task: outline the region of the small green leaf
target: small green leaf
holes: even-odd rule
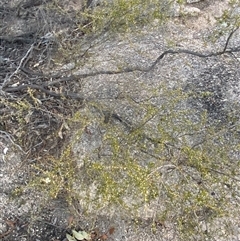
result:
[[[90,240],[90,235],[84,231],[80,231],[78,232],[74,230],[72,230],[73,235],[76,239],[81,240],[85,240],[83,239]]]
[[[66,234],[66,239],[67,237],[68,241],[76,241],[76,239],[70,235],[68,234]]]

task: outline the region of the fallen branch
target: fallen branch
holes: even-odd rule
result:
[[[25,55],[24,55],[19,64],[16,70],[7,78],[6,78],[2,84],[2,86],[0,88],[1,91],[5,86],[7,86],[9,82],[10,82],[12,77],[19,72],[20,69],[24,63],[24,61],[26,61],[34,47],[34,44],[32,44]]]
[[[92,77],[100,75],[114,75],[139,71],[142,72],[149,72],[154,69],[157,64],[167,55],[172,54],[186,54],[191,55],[202,58],[206,58],[223,55],[224,54],[231,54],[236,52],[240,52],[240,46],[233,48],[228,49],[229,42],[233,35],[239,28],[238,26],[230,33],[227,39],[222,51],[207,53],[209,54],[203,54],[198,52],[185,49],[181,49],[173,50],[172,49],[164,51],[150,66],[144,68],[140,67],[129,67],[119,70],[108,70],[104,71],[104,70],[88,73],[59,77],[61,75],[45,75],[41,73],[37,73],[22,67],[23,62],[28,56],[34,46],[32,45],[25,55],[22,59],[17,69],[13,72],[9,78],[5,80],[0,89],[8,93],[11,92],[11,93],[27,89],[27,88],[36,89],[48,94],[49,95],[55,97],[66,97],[75,99],[84,100],[83,95],[75,94],[77,93],[66,92],[58,94],[58,93],[47,90],[46,88],[62,82],[81,79],[89,77]],[[57,80],[44,82],[42,85],[30,84],[21,85],[16,87],[7,87],[7,83],[8,84],[12,76],[16,74],[20,69],[24,72],[32,75],[44,77],[49,79],[58,78]]]

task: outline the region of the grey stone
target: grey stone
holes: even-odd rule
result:
[[[191,4],[192,3],[197,3],[203,0],[187,0],[186,2]]]
[[[170,14],[170,16],[174,17],[185,16],[198,16],[200,14],[201,10],[199,8],[188,6],[181,5],[177,3],[173,3],[171,7]]]

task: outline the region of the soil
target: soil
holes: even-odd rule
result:
[[[171,86],[183,85],[186,90],[212,93],[211,98],[192,99],[192,108],[202,108],[208,111],[211,120],[216,121],[227,122],[228,111],[235,106],[240,97],[239,79],[240,79],[239,53],[235,53],[235,60],[226,55],[210,58],[201,58],[189,55],[177,55],[166,56],[151,72],[137,75],[137,79],[131,82],[133,73],[125,73],[118,75],[110,75],[99,74],[78,79],[74,83],[67,81],[71,78],[91,72],[116,71],[116,66],[138,66],[143,67],[152,62],[165,50],[174,47],[188,48],[202,53],[215,52],[224,47],[226,35],[214,43],[206,40],[215,28],[216,19],[228,6],[226,1],[202,1],[191,5],[202,10],[199,16],[183,18],[179,17],[163,26],[154,26],[141,28],[138,33],[112,36],[101,35],[97,38],[90,38],[77,29],[79,23],[86,20],[79,17],[79,13],[84,7],[83,0],[58,1],[58,8],[52,0],[25,1],[11,0],[2,0],[0,8],[0,84],[9,79],[11,84],[7,83],[10,97],[14,99],[24,95],[30,101],[35,102],[27,94],[26,89],[16,89],[21,81],[26,86],[42,86],[52,77],[51,81],[60,81],[63,85],[54,87],[49,93],[36,87],[37,97],[45,102],[43,107],[30,113],[26,111],[27,125],[22,129],[14,118],[18,117],[12,112],[0,124],[0,241],[66,241],[66,233],[71,233],[71,229],[90,231],[95,231],[97,237],[101,240],[131,241],[136,240],[177,240],[171,225],[157,222],[155,232],[152,232],[152,210],[145,210],[140,216],[138,220],[114,210],[86,213],[78,202],[68,203],[63,192],[51,200],[47,194],[29,186],[31,175],[40,175],[33,167],[36,162],[44,162],[45,157],[51,155],[60,156],[62,149],[71,139],[72,132],[64,127],[64,116],[70,116],[81,108],[84,113],[85,100],[94,99],[103,107],[105,111],[111,111],[111,124],[121,125],[137,122],[138,118],[126,103],[116,98],[123,93],[130,93],[135,100],[148,97],[147,89],[142,89],[143,84],[152,88],[165,81]],[[101,145],[101,131],[94,125],[89,127],[93,134],[87,135],[75,145],[73,152],[80,160]],[[62,50],[67,47],[81,46],[81,51],[67,58]],[[240,32],[238,29],[231,40],[230,47],[240,46]],[[233,219],[232,225],[236,227],[233,240],[240,240],[239,220]],[[0,113],[6,113],[6,107],[0,102]],[[93,116],[99,115],[99,110],[93,109]],[[17,141],[19,137],[23,138],[21,145]],[[109,232],[113,226],[115,230],[110,236]],[[31,134],[21,134],[31,129]],[[58,133],[57,138],[52,138],[53,133]],[[92,45],[86,56],[85,51]],[[80,58],[79,62],[71,61]],[[65,98],[60,100],[63,94]]]

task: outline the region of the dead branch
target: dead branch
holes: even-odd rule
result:
[[[34,47],[34,44],[32,44],[26,53],[21,60],[19,65],[15,71],[7,78],[6,78],[2,84],[2,86],[0,87],[0,91],[1,90],[10,82],[12,77],[19,72],[19,71],[21,67],[24,63],[30,54]]]
[[[29,70],[21,65],[28,56],[32,50],[34,46],[32,44],[31,46],[23,58],[22,58],[18,67],[10,76],[9,78],[5,80],[2,86],[1,90],[7,93],[11,93],[20,91],[24,90],[28,88],[35,89],[39,90],[51,96],[56,97],[64,97],[82,100],[87,99],[81,95],[74,93],[69,92],[59,93],[54,92],[50,91],[46,88],[62,82],[74,81],[78,79],[84,79],[82,78],[92,77],[100,75],[114,75],[118,74],[129,73],[138,71],[143,72],[149,72],[154,69],[157,64],[167,55],[182,54],[186,54],[195,56],[201,58],[208,58],[218,56],[225,54],[231,54],[236,52],[240,52],[240,46],[233,48],[228,49],[229,43],[234,33],[240,28],[238,27],[231,31],[228,37],[224,46],[223,50],[220,51],[207,53],[205,54],[185,49],[179,49],[175,50],[171,49],[165,51],[160,55],[158,57],[150,66],[146,67],[129,67],[119,70],[103,70],[90,73],[78,74],[77,75],[73,74],[69,76],[60,77],[62,73],[53,75],[46,75]],[[7,83],[8,84],[12,76],[16,74],[20,69],[24,72],[35,76],[44,77],[48,79],[57,79],[42,83],[42,85],[30,84],[21,85],[16,87],[7,87]]]

